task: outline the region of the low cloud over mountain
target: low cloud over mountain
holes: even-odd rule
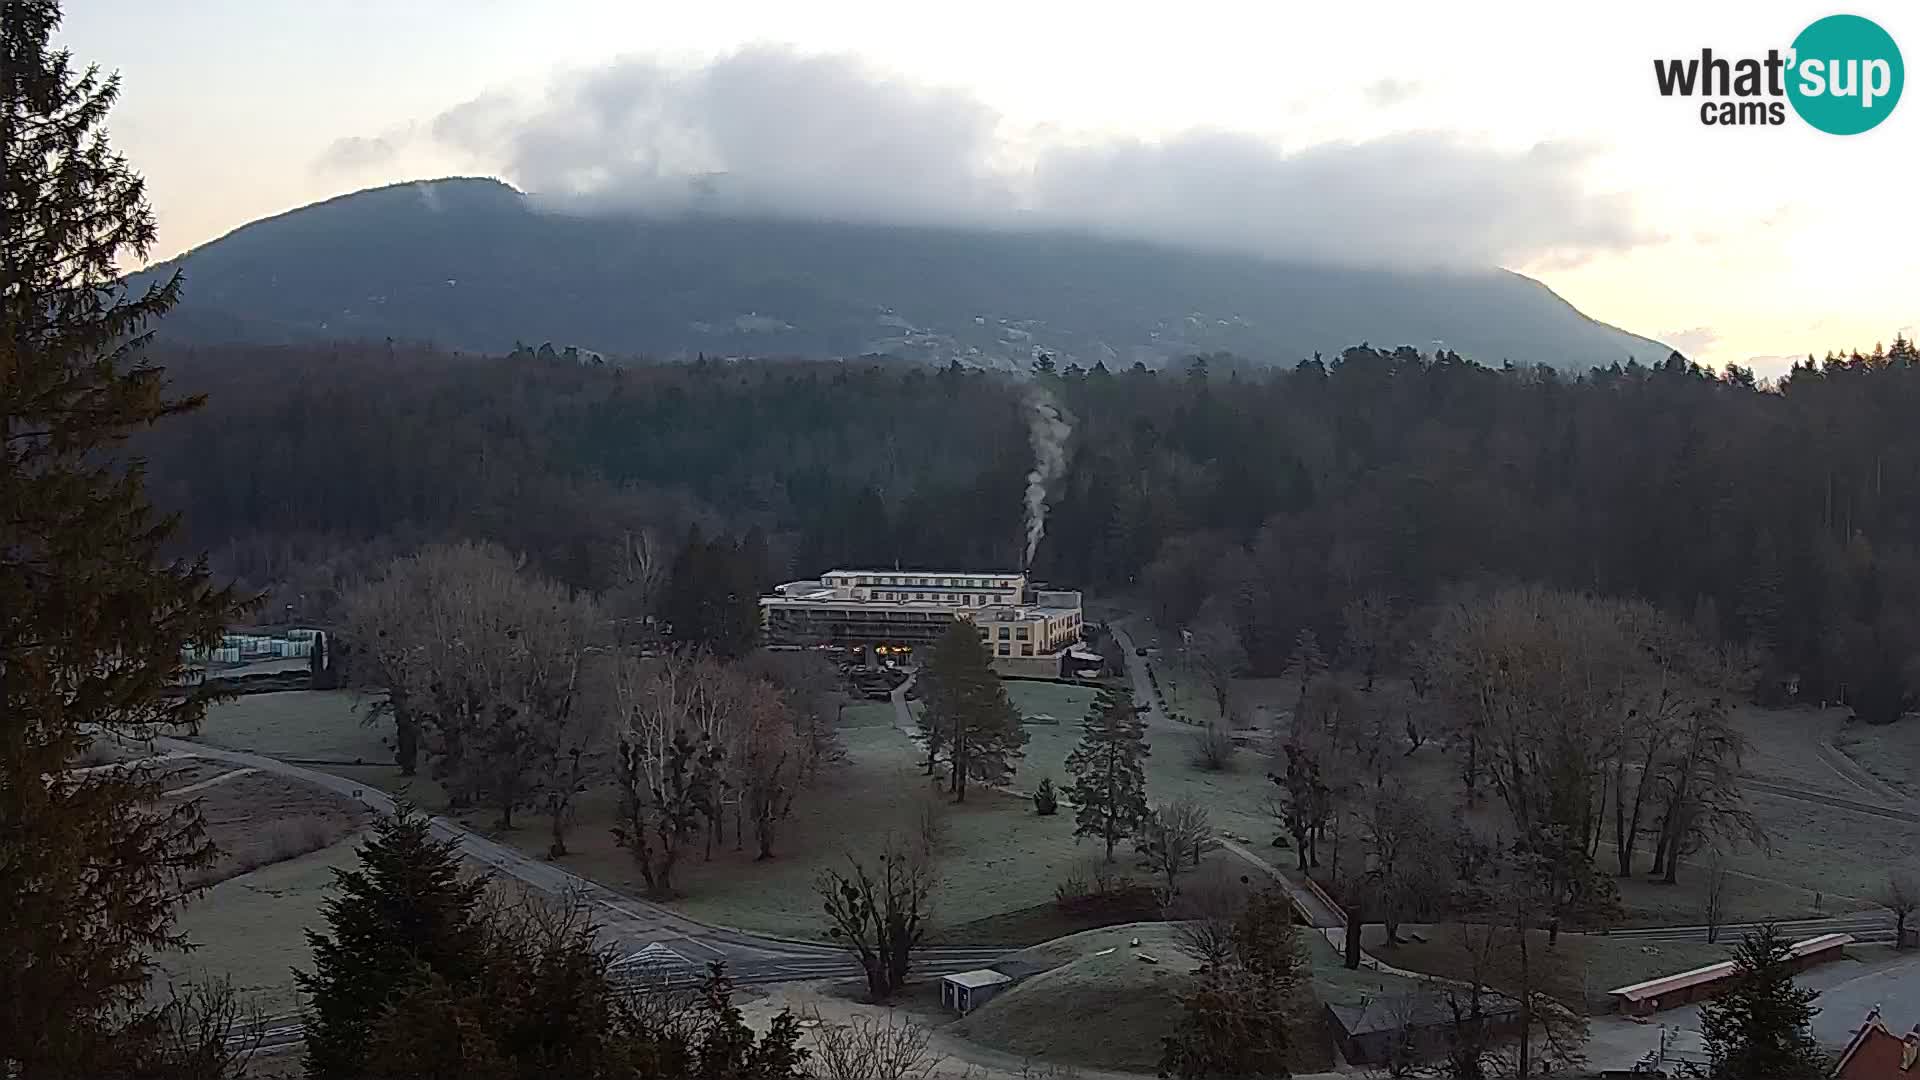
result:
[[[1277,258],[1368,266],[1467,267],[1565,265],[1647,240],[1625,197],[1587,191],[1581,177],[1591,149],[1559,142],[1505,150],[1447,132],[1406,132],[1363,141],[1287,146],[1241,132],[1196,129],[1157,139],[1021,131],[988,104],[963,91],[923,86],[849,57],[808,55],[777,48],[750,48],[689,69],[635,57],[557,79],[540,94],[493,92],[394,131],[339,140],[320,159],[325,166],[365,168],[419,140],[506,176],[556,209],[630,209],[666,216],[689,212],[878,224],[1079,229],[1103,235]],[[1396,84],[1377,95],[1391,103],[1416,91]]]

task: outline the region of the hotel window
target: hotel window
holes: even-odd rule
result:
[[[1030,644],[1023,644],[1021,647],[1021,655],[1026,656],[1034,656],[1034,647]]]
[[[1008,639],[1010,636],[1010,628],[1006,626],[1000,626],[998,629],[998,638],[1003,639]]]
[[[1015,635],[1016,638],[1024,640],[1029,638],[1029,628],[1023,626],[1016,628]]]

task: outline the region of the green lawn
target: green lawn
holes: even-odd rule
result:
[[[365,724],[367,700],[348,691],[292,691],[247,695],[211,706],[196,738],[219,747],[261,753],[277,757],[352,764],[391,762],[393,755],[382,739],[392,726],[387,721],[373,727]]]
[[[1606,1012],[1613,1004],[1606,995],[1608,990],[1664,975],[1686,971],[1730,958],[1733,941],[1709,944],[1695,942],[1651,943],[1602,935],[1562,933],[1556,946],[1548,948],[1546,931],[1529,932],[1530,953],[1547,992],[1572,1007],[1585,1002],[1588,1012]],[[1362,935],[1362,943],[1369,953],[1389,965],[1446,978],[1463,978],[1471,969],[1460,927],[1450,925],[1407,925],[1401,931],[1409,940],[1387,947],[1383,928],[1370,924]],[[1486,974],[1490,985],[1511,990],[1507,976],[1499,971]]]
[[[1276,830],[1261,804],[1273,786],[1265,777],[1266,763],[1259,753],[1240,751],[1227,771],[1209,772],[1194,764],[1193,743],[1196,732],[1183,725],[1166,724],[1149,731],[1146,770],[1149,799],[1157,805],[1192,796],[1206,805],[1216,827],[1265,842]],[[1030,791],[1044,775],[1052,777],[1057,787],[1066,783],[1065,760],[1080,739],[1079,721],[1094,695],[1086,689],[1067,685],[1008,682],[1009,695],[1023,714],[1049,712],[1062,722],[1057,725],[1026,725],[1029,741],[1013,782],[1023,791]]]
[[[1063,965],[1023,981],[949,1027],[950,1033],[998,1051],[1064,1065],[1152,1073],[1158,1065],[1162,1038],[1173,1032],[1182,1013],[1181,997],[1189,988],[1194,962],[1178,951],[1166,925],[1136,925],[1083,933],[1054,944],[1048,962],[1064,960]],[[1137,958],[1140,953],[1154,957],[1152,965]],[[1142,942],[1138,949],[1128,945],[1136,937]]]
[[[320,905],[332,880],[332,868],[353,866],[358,837],[350,837],[324,849],[224,881],[184,906],[178,924],[193,945],[192,951],[163,953],[155,959],[160,972],[149,995],[164,997],[167,983],[230,978],[237,993],[268,1015],[286,1012],[297,1005],[290,969],[311,966],[311,953],[303,934],[306,929],[320,926]]]
[[[861,701],[847,704],[840,712],[840,723],[843,728],[891,727],[896,723],[895,710],[891,702]]]
[[[834,770],[801,795],[776,842],[776,858],[764,863],[733,849],[732,829],[709,862],[703,849],[682,866],[677,882],[687,912],[725,924],[803,936],[817,932],[811,886],[820,869],[849,853],[877,853],[887,833],[917,836],[921,802],[931,794],[912,743],[894,727],[890,702],[855,702],[841,716],[852,763]],[[1910,825],[1756,792],[1749,803],[1771,839],[1771,848],[1730,853],[1729,918],[1793,917],[1858,909],[1883,883],[1890,853],[1911,851]],[[940,922],[954,926],[1046,905],[1060,879],[1097,853],[1091,843],[1074,843],[1070,811],[1039,819],[1028,800],[974,788],[966,805],[948,810],[947,838],[938,858]],[[425,776],[403,782],[377,728],[365,726],[357,698],[345,692],[290,692],[248,696],[213,707],[199,738],[213,744],[335,764],[332,769],[386,790],[404,790],[425,808],[444,808],[440,788]],[[1148,792],[1157,805],[1190,795],[1208,806],[1215,827],[1247,838],[1277,865],[1292,868],[1293,854],[1265,846],[1277,830],[1263,805],[1273,790],[1263,749],[1242,749],[1226,772],[1208,772],[1194,763],[1192,729],[1162,721],[1149,732]],[[1830,767],[1808,760],[1813,739],[1840,734],[1846,749],[1863,757],[1905,746],[1906,735],[1886,729],[1844,731],[1808,711],[1743,711],[1743,725],[1753,740],[1752,767],[1768,776],[1814,781]],[[1021,715],[1051,715],[1058,723],[1025,725],[1030,739],[1013,781],[1017,790],[1030,791],[1044,775],[1065,786],[1064,761],[1079,739],[1078,721],[1095,695],[1089,687],[1017,680],[1005,684]],[[642,887],[629,855],[611,842],[613,793],[604,786],[585,795],[567,863],[579,872],[633,892]],[[1453,760],[1430,743],[1403,763],[1405,784],[1448,818],[1496,825],[1505,813],[1494,800],[1464,804]],[[1620,883],[1630,921],[1699,922],[1703,865],[1683,865],[1678,888],[1637,879]],[[527,813],[505,840],[543,854],[548,842],[543,818]],[[1248,686],[1248,698],[1278,692],[1270,681]],[[492,815],[479,811],[468,822],[484,829]]]

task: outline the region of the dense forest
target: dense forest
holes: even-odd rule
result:
[[[1173,370],[1042,367],[1035,373],[1074,418],[1068,469],[1056,492],[1033,569],[1053,583],[1142,596],[1167,625],[1186,625],[1209,603],[1239,633],[1252,672],[1280,671],[1302,629],[1339,644],[1343,604],[1367,595],[1405,613],[1455,581],[1532,580],[1657,603],[1714,637],[1752,639],[1773,657],[1762,691],[1848,701],[1869,718],[1897,718],[1920,680],[1920,360],[1905,339],[1887,350],[1807,361],[1770,384],[1737,367],[1720,376],[1678,358],[1567,375],[1545,367],[1492,369],[1449,355],[1359,347],[1276,371],[1212,354]],[[668,561],[691,526],[711,535],[765,534],[766,578],[812,575],[836,565],[1005,566],[1020,560],[1023,476],[1031,465],[1019,380],[982,371],[880,362],[772,361],[590,367],[543,357],[482,358],[384,345],[184,350],[158,356],[180,388],[209,393],[209,407],[137,440],[160,504],[185,513],[187,542],[251,587],[277,587],[270,604],[322,619],[335,592],[390,556],[432,539],[497,539],[575,587],[609,590],[630,580],[639,561]]]

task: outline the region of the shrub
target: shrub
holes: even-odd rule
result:
[[[1208,771],[1224,771],[1231,767],[1236,748],[1230,731],[1224,721],[1209,721],[1193,738],[1194,753],[1193,758],[1194,764]]]
[[[913,828],[923,855],[930,857],[939,853],[945,846],[951,828],[949,803],[936,787],[931,787],[922,793],[915,810]]]
[[[1069,872],[1068,876],[1055,886],[1056,905],[1064,909],[1072,909],[1084,904],[1093,894],[1093,887],[1086,878],[1075,872]]]
[[[1037,814],[1041,816],[1051,816],[1057,813],[1059,805],[1057,793],[1049,777],[1042,779],[1035,791],[1033,797]]]

